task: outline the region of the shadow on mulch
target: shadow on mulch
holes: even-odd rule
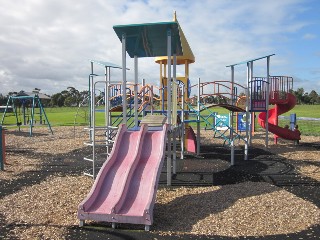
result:
[[[300,175],[290,163],[285,159],[270,153],[262,149],[252,148],[249,152],[249,161],[243,161],[243,149],[239,149],[235,151],[236,161],[236,165],[219,172],[206,171],[200,172],[178,172],[172,181],[172,186],[202,186],[235,184],[248,181],[259,182],[267,182],[285,189],[299,197],[320,206],[320,194],[319,183],[313,179]],[[220,236],[193,235],[189,234],[182,235],[162,236],[153,231],[147,232],[141,230],[137,230],[137,226],[119,225],[119,229],[112,229],[110,224],[96,223],[92,223],[82,228],[75,226],[69,227],[65,239],[142,239],[246,239],[315,239],[320,236],[320,225],[297,233],[259,237],[240,237],[235,238]],[[25,186],[30,186],[41,182],[51,175],[59,173],[59,175],[82,174],[86,166],[81,164],[72,157],[76,154],[83,156],[91,153],[82,148],[65,154],[57,155],[43,153],[38,158],[45,159],[39,170],[35,171],[30,171],[20,174],[17,179],[11,180],[0,180],[1,187],[0,194],[0,198],[18,191]],[[202,159],[215,161],[216,158],[230,163],[230,149],[217,146],[201,146],[201,154],[200,158],[189,156],[189,159],[193,159],[201,163]],[[5,225],[5,218],[0,214],[0,238],[9,234],[15,227],[14,225]],[[163,172],[160,184],[166,184],[166,173]],[[32,154],[32,150],[23,152],[24,155]],[[66,162],[63,160],[69,157],[75,160]],[[188,201],[187,196],[179,201]],[[237,199],[243,197],[242,195],[236,195]],[[190,221],[191,225],[195,222]]]
[[[307,240],[305,239],[319,239],[320,233],[320,225],[314,226],[311,228],[302,231],[298,233],[284,234],[275,235],[269,236],[255,236],[234,237],[214,235],[209,236],[205,235],[195,235],[191,234],[175,235],[175,234],[163,236],[151,231],[148,232],[141,230],[128,229],[126,225],[126,229],[118,228],[120,229],[112,229],[109,225],[109,227],[101,225],[87,225],[87,226],[80,228],[76,226],[70,227],[67,235],[64,239],[69,240],[81,239],[86,240],[106,239],[119,240],[167,240],[190,239],[205,240],[212,239],[216,240],[245,239],[278,240],[288,239],[292,240],[299,239]]]
[[[83,148],[70,151],[69,153],[59,154],[55,154],[41,153],[37,154],[36,158],[41,159],[41,164],[37,164],[37,170],[33,170],[27,171],[17,175],[15,179],[5,180],[0,180],[1,189],[0,190],[0,199],[7,195],[12,194],[20,190],[24,187],[26,187],[41,183],[43,181],[50,176],[59,174],[59,176],[74,175],[72,174],[78,175],[82,174],[87,167],[82,160],[84,155],[89,155],[90,153],[87,148],[83,147]],[[35,158],[32,149],[12,149],[8,148],[7,153],[11,154],[24,155],[31,159]],[[75,154],[81,156],[80,159],[75,158]]]
[[[172,186],[201,186],[218,185],[222,187],[223,192],[223,185],[235,184],[248,181],[259,182],[267,182],[273,185],[283,188],[301,198],[311,202],[320,207],[320,201],[319,182],[313,179],[300,175],[291,164],[287,160],[262,149],[251,148],[248,161],[244,161],[243,150],[236,150],[236,165],[232,166],[221,172],[179,172],[172,178]],[[262,239],[267,240],[276,239],[317,239],[320,235],[320,226],[318,225],[303,231],[296,233],[254,237],[234,237],[195,235],[190,234],[180,235],[162,236],[153,231],[147,232],[141,230],[137,230],[136,226],[125,225],[119,229],[112,229],[110,224],[92,223],[82,228],[76,226],[69,228],[68,237],[65,239],[98,239],[102,238],[113,239],[188,239]],[[230,149],[221,147],[201,146],[201,157],[190,156],[188,157],[200,162],[204,159],[218,159],[229,162],[230,160]],[[187,195],[182,198],[178,199],[180,203],[174,202],[169,204],[184,204],[189,201]],[[166,185],[166,172],[163,172],[160,181],[161,184]],[[234,201],[245,196],[240,194],[235,196]],[[190,219],[189,229],[197,220],[193,221]],[[206,193],[197,196],[204,199]],[[161,205],[158,205],[158,211],[161,211]],[[193,216],[191,208],[190,216]],[[170,220],[168,215],[169,222],[175,219]],[[156,228],[156,219],[154,226]],[[165,206],[167,210],[168,205]]]
[[[30,130],[26,131],[12,130],[8,131],[10,132],[6,132],[6,134],[11,134],[17,136],[31,137],[30,134]],[[36,132],[32,132],[32,136],[34,137],[41,136],[45,136],[52,135],[49,129],[48,128],[48,133],[42,133]]]

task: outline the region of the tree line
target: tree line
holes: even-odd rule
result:
[[[85,90],[86,91],[80,91],[73,87],[68,87],[67,89],[55,94],[51,95],[50,99],[46,99],[42,100],[42,104],[46,107],[67,107],[78,106],[82,104],[84,105],[88,104],[89,98],[89,91]],[[297,100],[297,104],[320,104],[320,96],[314,89],[309,93],[302,88],[298,88],[297,90],[292,90],[291,93],[295,96]],[[9,96],[12,95],[19,94],[19,92],[10,92],[5,96],[0,93],[0,105],[4,107],[7,103]],[[96,102],[101,102],[104,96],[104,92],[99,90],[99,93],[96,93]],[[17,102],[18,107],[21,103]],[[21,90],[20,93],[25,91]]]

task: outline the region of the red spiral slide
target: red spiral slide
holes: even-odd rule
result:
[[[287,97],[286,100],[281,100],[278,98],[276,93],[273,93],[274,97],[275,98],[270,98],[270,104],[275,104],[275,108],[268,110],[269,115],[268,120],[268,131],[272,132],[273,133],[277,136],[284,139],[293,140],[300,140],[300,132],[298,131],[293,131],[289,129],[283,128],[278,126],[278,116],[293,109],[296,104],[296,99],[294,95],[290,93],[287,93]],[[258,117],[258,123],[262,126],[260,127],[266,128],[266,112],[261,112]]]

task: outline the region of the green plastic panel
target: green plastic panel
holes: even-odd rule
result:
[[[183,55],[183,53],[179,33],[178,24],[175,22],[162,22],[158,23],[149,23],[141,24],[123,25],[119,25],[113,26],[114,30],[122,43],[122,35],[125,34],[126,38],[126,51],[132,59],[134,56],[141,57],[150,57],[167,56],[167,38],[169,30],[171,30],[171,39],[172,54],[179,56]]]

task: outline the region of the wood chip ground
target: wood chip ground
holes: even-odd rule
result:
[[[0,238],[7,239],[65,239],[69,227],[78,225],[77,214],[77,206],[82,201],[89,191],[93,183],[92,178],[82,175],[82,168],[83,158],[86,154],[90,154],[90,149],[83,144],[88,138],[87,134],[82,127],[54,127],[54,135],[49,134],[47,128],[34,128],[34,137],[29,137],[26,129],[19,132],[14,129],[7,131],[6,137],[8,165],[5,166],[5,171],[0,172],[1,193],[0,202]],[[281,188],[266,182],[248,182],[219,186],[197,187],[172,187],[160,186],[157,193],[157,198],[154,210],[154,224],[151,230],[156,234],[164,236],[169,235],[216,235],[229,237],[252,236],[258,237],[270,235],[295,233],[320,224],[320,210],[316,205]],[[320,144],[320,137],[307,137],[303,136],[301,142],[310,144],[296,146],[292,142],[280,140],[276,146],[270,138],[268,151],[289,160],[299,173],[320,182],[320,159],[319,148],[314,147]],[[201,135],[203,143],[217,142],[208,131],[203,131]],[[263,134],[254,136],[253,146],[264,148]],[[24,183],[23,178],[27,174],[35,174],[34,182]],[[224,169],[229,164],[224,161],[214,164],[214,171],[219,171],[219,165]],[[19,186],[12,184],[21,181]],[[17,189],[9,189],[13,185]],[[44,169],[43,164],[48,164]]]

